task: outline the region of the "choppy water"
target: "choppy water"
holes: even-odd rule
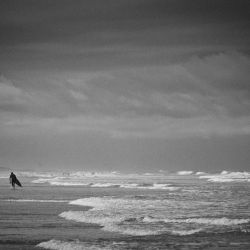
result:
[[[231,173],[225,172],[215,175],[200,173],[183,172],[178,175],[167,176],[163,175],[126,176],[122,175],[112,175],[90,176],[75,174],[64,176],[51,175],[27,177],[20,175],[25,188],[13,191],[9,188],[6,178],[1,178],[0,207],[0,249],[7,249],[145,249],[250,249],[250,185],[248,173]]]

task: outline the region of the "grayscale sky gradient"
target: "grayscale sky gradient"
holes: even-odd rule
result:
[[[211,172],[225,170],[241,171],[250,169],[250,0],[78,0],[33,0],[0,0],[0,167],[14,169],[55,170],[114,170],[128,172],[152,172],[160,170],[174,171],[183,170],[206,171]]]

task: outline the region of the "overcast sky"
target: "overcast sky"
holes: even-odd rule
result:
[[[232,170],[237,171],[250,170],[250,0],[83,0],[42,0],[38,1],[16,0],[0,0],[0,167],[15,169],[56,170],[106,170],[132,172],[151,172],[160,170],[175,171],[181,170],[210,171]]]

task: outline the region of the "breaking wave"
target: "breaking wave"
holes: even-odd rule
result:
[[[227,226],[236,225],[245,224],[250,222],[250,219],[229,219],[225,217],[221,218],[196,218],[178,219],[159,219],[147,217],[146,217],[142,220],[149,223],[161,222],[170,223],[192,223],[199,224],[212,225]]]
[[[177,175],[189,175],[193,174],[193,171],[179,171],[178,170]]]
[[[180,188],[173,187],[166,183],[177,178],[179,179],[183,178],[185,179],[190,178],[199,180],[203,179],[209,182],[250,182],[250,172],[230,172],[225,170],[220,173],[214,174],[210,174],[200,171],[196,172],[190,171],[178,171],[177,173],[165,175],[164,173],[152,174],[148,173],[140,175],[138,174],[131,174],[123,175],[116,172],[98,173],[100,172],[83,172],[83,171],[55,174],[57,173],[38,173],[22,172],[22,176],[39,177],[38,179],[32,180],[32,183],[39,184],[45,184],[47,183],[54,186],[82,186],[96,188],[107,188],[112,187],[112,188],[157,189],[162,189],[174,191]],[[126,181],[130,179],[130,182]]]
[[[92,183],[88,185],[91,187],[96,187],[100,188],[107,187],[120,187],[120,185],[119,184],[111,183]]]
[[[129,235],[135,235],[139,236],[148,235],[166,234],[181,235],[186,235],[195,234],[201,231],[209,230],[213,231],[217,228],[220,228],[224,230],[231,230],[240,225],[250,223],[250,218],[206,217],[191,217],[193,211],[197,211],[198,208],[203,212],[208,203],[202,205],[202,202],[188,201],[178,201],[166,199],[158,199],[148,196],[147,199],[139,199],[135,196],[133,197],[122,198],[108,197],[94,197],[79,199],[70,202],[68,204],[88,207],[89,209],[85,211],[68,211],[62,212],[59,216],[65,219],[83,223],[99,225],[102,229],[106,231]],[[181,215],[179,209],[181,205],[189,214],[185,212]],[[179,218],[174,216],[177,208],[178,210],[177,216],[183,216]]]
[[[222,171],[221,173],[212,175],[202,175],[198,177],[201,179],[206,179],[210,182],[250,182],[250,173],[248,172],[234,172]]]
[[[155,183],[151,184],[145,183],[140,184],[136,183],[126,183],[128,184],[124,184],[120,185],[120,187],[125,188],[130,188],[147,189],[159,189],[173,191],[180,189],[180,187],[174,187],[169,185],[171,184],[161,184]]]
[[[88,182],[90,181],[85,179],[84,180],[76,179],[71,179],[63,177],[57,177],[53,178],[40,178],[32,181],[32,183],[42,184],[45,183],[49,183],[50,185],[59,186],[82,186],[94,188],[118,188],[139,189],[150,189],[165,190],[174,191],[180,189],[180,187],[174,187],[169,184],[155,183],[135,183],[113,182],[93,182],[96,181],[92,179],[92,182]]]
[[[150,224],[147,228],[147,224],[142,222],[143,216],[156,205],[156,208],[160,206],[161,202],[160,200],[154,200],[154,205],[152,205],[152,200],[146,200],[126,199],[106,197],[101,198],[97,197],[91,197],[72,201],[68,204],[90,207],[89,211],[66,211],[60,214],[59,216],[69,220],[80,222],[96,224],[100,225],[105,231],[115,232],[123,234],[136,235],[147,235],[158,234],[162,231],[160,228],[152,230]]]
[[[95,224],[99,225],[105,230],[110,232],[114,232],[123,234],[140,236],[147,235],[155,235],[160,233],[160,231],[159,230],[155,230],[147,229],[140,227],[133,227],[133,225],[127,226],[129,225],[129,221],[133,221],[136,222],[136,219],[126,219],[126,215],[116,214],[112,214],[108,215],[104,212],[105,213],[96,213],[93,216],[93,212],[85,211],[67,211],[60,214],[59,215],[59,216],[68,220],[72,220],[77,222],[81,222],[91,224]]]

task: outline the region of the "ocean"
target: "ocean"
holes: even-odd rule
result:
[[[79,172],[51,173],[17,172],[17,176],[24,186],[13,191],[8,182],[8,173],[0,173],[0,249],[6,250],[26,249],[58,249],[62,250],[99,249],[228,249],[250,249],[250,172],[229,172],[225,171],[215,174],[209,174],[201,172],[183,171],[171,174],[163,172],[140,174],[98,173]]]

